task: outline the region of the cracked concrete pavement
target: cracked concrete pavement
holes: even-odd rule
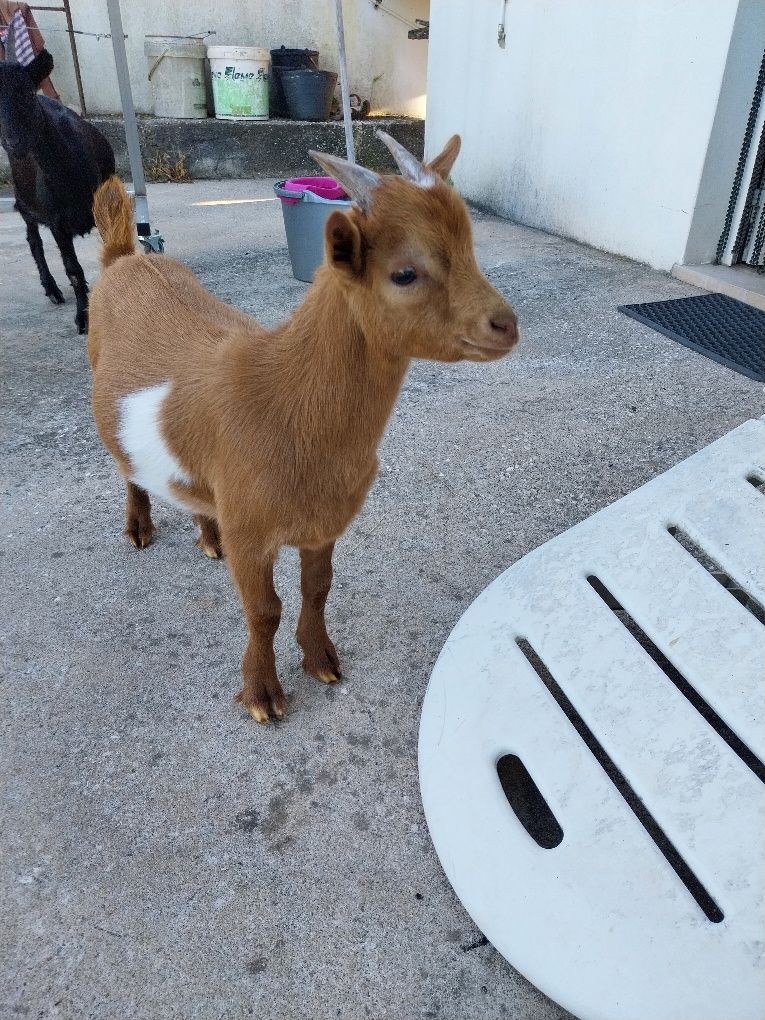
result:
[[[519,313],[524,338],[515,356],[492,365],[413,363],[381,448],[381,473],[362,513],[339,544],[328,620],[348,679],[329,689],[302,674],[294,637],[299,592],[295,552],[284,553],[276,576],[285,611],[275,650],[291,708],[283,725],[259,728],[233,703],[245,633],[239,602],[224,564],[209,562],[194,545],[191,519],[156,504],[157,542],[139,554],[121,538],[123,489],[91,421],[86,343],[74,331],[71,287],[61,309],[46,302],[16,213],[0,214],[0,331],[3,337],[3,668],[0,757],[3,790],[0,832],[0,1016],[87,1018],[338,1018],[562,1020],[566,1015],[487,945],[449,887],[429,840],[418,792],[416,750],[419,711],[432,666],[451,628],[476,595],[511,562],[763,410],[762,387],[616,313],[618,304],[688,295],[695,289],[640,265],[481,213],[474,215],[479,261]],[[152,212],[172,254],[186,261],[215,293],[273,325],[297,304],[307,288],[291,278],[278,203],[270,200],[272,182],[260,180],[152,186]],[[98,244],[93,235],[76,243],[89,278],[95,279]],[[61,283],[66,279],[46,231],[50,266]]]

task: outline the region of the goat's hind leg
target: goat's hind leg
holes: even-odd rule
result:
[[[143,549],[151,544],[156,533],[151,517],[150,501],[148,493],[142,488],[128,480],[127,484],[126,523],[124,534],[137,549]]]
[[[65,270],[75,293],[76,305],[75,322],[81,335],[88,331],[88,288],[84,273],[75,253],[72,235],[57,228],[50,228],[52,232],[60,251]]]
[[[46,261],[38,224],[33,219],[23,216],[26,226],[26,234],[31,253],[38,269],[40,280],[46,296],[55,304],[63,304],[65,299],[50,271]]]
[[[334,543],[317,550],[300,549],[302,605],[297,630],[297,639],[304,653],[303,670],[326,683],[333,683],[341,679],[339,659],[334,645],[327,633],[325,621],[325,606],[332,582],[332,559]]]
[[[196,543],[209,558],[214,559],[219,559],[223,558],[223,553],[218,525],[216,520],[201,514],[194,514],[194,520],[200,529],[200,534]]]

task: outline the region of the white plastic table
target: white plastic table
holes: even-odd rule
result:
[[[424,702],[418,743],[421,792],[429,829],[445,873],[470,915],[500,953],[545,993],[582,1020],[762,1020],[765,1015],[765,789],[759,764],[765,759],[765,627],[754,611],[731,594],[731,580],[762,606],[765,602],[765,496],[756,486],[765,479],[765,420],[748,422],[671,470],[524,557],[484,590],[458,623],[436,663]],[[626,625],[626,612],[643,632],[639,641]],[[511,769],[503,785],[497,770],[500,759]],[[709,557],[688,550],[685,535]]]

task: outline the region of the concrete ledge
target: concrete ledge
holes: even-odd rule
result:
[[[308,150],[313,149],[345,157],[344,127],[341,122],[300,122],[285,120],[254,121],[178,120],[141,117],[138,121],[144,164],[148,166],[163,157],[174,164],[180,155],[184,156],[186,170],[192,179],[247,179],[260,176],[277,177],[320,173],[320,169],[308,155]],[[390,155],[374,134],[376,128],[383,128],[417,156],[422,157],[424,141],[424,121],[406,118],[376,118],[353,123],[357,161],[374,170],[388,172],[396,170]],[[96,117],[89,118],[107,137],[115,150],[118,172],[129,180],[130,175],[122,117]],[[8,163],[4,150],[0,149],[0,179],[8,175]]]
[[[744,265],[730,266],[709,264],[697,265],[685,265],[675,264],[672,269],[672,275],[678,279],[713,293],[720,293],[739,300],[754,307],[765,310],[765,274],[758,274],[755,269]]]

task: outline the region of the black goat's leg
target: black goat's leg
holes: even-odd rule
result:
[[[38,269],[41,283],[45,293],[54,304],[62,304],[65,300],[57,284],[50,271],[46,261],[38,224],[31,218],[23,217],[26,224],[26,234],[31,252]]]
[[[80,334],[86,333],[88,328],[88,288],[82,268],[79,263],[75,252],[72,235],[53,228],[52,233],[60,251],[65,270],[74,290],[77,307],[75,321]]]

